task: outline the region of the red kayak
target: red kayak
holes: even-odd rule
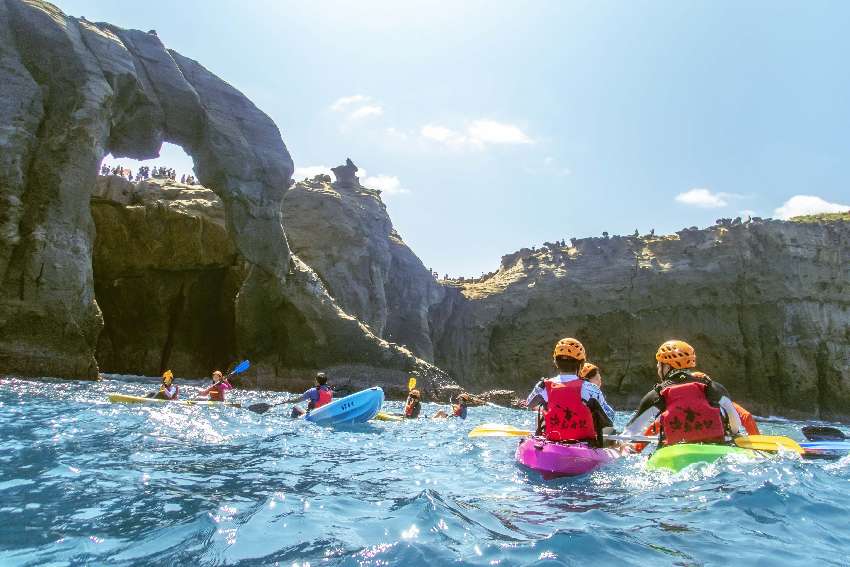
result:
[[[534,437],[522,440],[517,448],[515,457],[518,463],[541,474],[545,480],[566,476],[574,476],[586,474],[620,457],[622,453],[616,449],[597,449],[585,443],[564,444],[548,441],[540,437]]]

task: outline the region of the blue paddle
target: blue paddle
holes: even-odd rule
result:
[[[250,368],[250,364],[249,360],[244,360],[237,365],[227,376],[232,376],[241,373]]]

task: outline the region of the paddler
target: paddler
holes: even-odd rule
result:
[[[472,396],[464,391],[452,403],[452,411],[451,415],[444,410],[438,410],[431,418],[437,418],[458,417],[465,420],[468,413],[468,408],[472,400]]]
[[[421,392],[417,389],[412,389],[410,391],[405,404],[403,417],[406,419],[414,419],[418,418],[421,410]]]
[[[167,370],[163,373],[160,388],[157,392],[153,392],[146,395],[147,398],[170,400],[177,400],[179,393],[179,389],[177,385],[173,383],[173,374],[171,370]]]
[[[574,338],[568,337],[556,342],[553,353],[553,361],[559,375],[549,379],[543,379],[536,385],[523,404],[531,409],[539,409],[539,414],[537,435],[545,435],[549,441],[576,442],[588,442],[598,446],[602,445],[602,428],[613,426],[614,410],[607,402],[599,386],[591,381],[582,378],[580,374],[586,367],[586,350],[582,343]],[[585,377],[595,376],[601,385],[601,376],[595,366],[590,365],[585,372]]]
[[[692,345],[680,340],[671,340],[661,344],[656,353],[658,384],[644,396],[637,410],[625,428],[624,435],[641,435],[657,418],[660,437],[659,445],[669,445],[677,443],[724,443],[728,436],[747,435],[739,415],[726,388],[703,373],[696,370],[696,354]]]
[[[233,387],[221,371],[215,370],[212,375],[213,384],[209,387],[199,393],[198,396],[207,396],[210,401],[225,402],[225,392],[233,388]]]
[[[318,372],[315,378],[316,386],[307,390],[298,398],[293,401],[297,403],[308,400],[307,410],[295,405],[292,410],[291,417],[299,417],[313,410],[323,406],[331,402],[333,398],[333,391],[327,384],[327,375],[323,372]]]

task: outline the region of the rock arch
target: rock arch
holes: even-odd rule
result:
[[[237,90],[194,61],[166,48],[155,34],[68,17],[51,4],[37,0],[0,0],[0,122],[6,132],[0,143],[0,372],[92,378],[97,374],[95,346],[103,321],[94,296],[91,265],[93,230],[89,201],[100,161],[106,154],[141,159],[156,157],[163,140],[181,145],[193,159],[199,181],[217,193],[225,205],[228,232],[246,269],[235,304],[237,345],[274,373],[296,364],[305,368],[347,362],[401,369],[423,366],[410,353],[376,338],[368,329],[340,309],[311,270],[291,254],[282,223],[282,199],[291,181],[293,162],[273,121]]]

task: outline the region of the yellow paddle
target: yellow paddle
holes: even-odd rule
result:
[[[798,443],[788,437],[782,436],[752,435],[735,438],[735,444],[739,447],[756,450],[777,452],[781,449],[786,450],[791,450],[801,455],[805,452]]]
[[[408,390],[411,391],[416,387],[417,382],[416,377],[412,376],[411,376],[408,383]]]
[[[531,431],[519,429],[509,425],[497,424],[483,424],[475,428],[469,433],[468,437],[514,437],[518,436],[523,437],[534,435]]]

